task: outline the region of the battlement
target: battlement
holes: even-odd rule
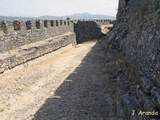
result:
[[[60,35],[66,32],[73,32],[73,23],[69,21],[59,20],[33,20],[31,21],[1,21],[0,24],[0,52],[1,52],[19,47],[23,45],[39,41],[55,36]]]
[[[29,44],[34,42],[43,40],[48,38],[51,37],[63,34],[67,32],[74,32],[74,23],[70,21],[64,20],[31,20],[27,21],[1,21],[0,24],[0,52],[2,52],[16,48],[26,44]],[[90,21],[95,22],[99,25],[105,24],[109,24],[109,21],[107,20],[77,20],[80,21]]]
[[[59,20],[30,20],[28,21],[0,21],[0,73],[5,71],[6,70],[28,61],[41,56],[48,53],[67,45],[71,43],[75,44],[77,43],[76,39],[77,37],[77,40],[80,39],[79,35],[78,37],[79,32],[83,31],[83,28],[86,29],[84,26],[82,29],[78,27],[79,30],[75,29],[76,23],[73,22],[75,21]],[[93,26],[98,26],[101,24],[106,24],[105,21],[99,21],[95,22],[93,21],[87,22],[83,21],[84,24],[80,24],[80,26],[88,25],[85,27],[89,27],[89,29],[85,30],[87,32],[82,32],[82,35],[86,37],[84,37],[80,37],[83,39],[87,37],[92,38],[95,36],[98,31],[97,30],[93,31],[92,28],[96,28]],[[93,32],[94,33],[92,34],[87,34],[90,33]],[[96,24],[90,24],[94,22]]]
[[[88,20],[82,19],[77,20],[75,21],[88,22],[94,22],[98,24],[99,25],[103,25],[110,24],[115,20],[102,19],[86,19]]]
[[[50,28],[50,29],[54,27],[68,26],[72,26],[73,24],[72,22],[65,20],[30,20],[28,21],[1,21],[0,24],[0,31],[4,33],[4,34],[8,34],[16,32],[21,32],[31,30],[40,30]]]
[[[26,31],[33,31],[50,29],[58,27],[58,28],[63,26],[68,27],[73,27],[73,22],[72,22],[65,20],[36,20],[20,21],[16,20],[14,21],[0,21],[0,37],[5,36],[7,34],[13,34],[18,32],[18,33]],[[110,20],[76,20],[79,21],[92,21],[96,22],[96,23],[101,25],[104,24],[108,24],[112,21]],[[73,29],[69,29],[72,30],[73,32]]]
[[[73,26],[73,23],[69,21],[65,20],[36,20],[20,21],[16,20],[14,21],[0,21],[0,32],[1,32],[0,36],[2,36],[6,34],[10,34],[16,32],[22,32],[32,30],[43,30],[50,29],[55,27],[68,26]],[[112,21],[110,20],[76,20],[79,21],[93,21],[97,23],[98,24],[108,24]]]

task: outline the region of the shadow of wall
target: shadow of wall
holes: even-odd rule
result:
[[[108,78],[104,75],[103,74],[102,69],[104,58],[103,51],[104,51],[102,47],[100,49],[99,44],[96,44],[84,59],[80,65],[76,68],[74,72],[67,77],[62,85],[56,90],[55,95],[53,95],[45,101],[45,102],[42,106],[37,112],[34,116],[33,120],[104,120],[113,114],[113,110],[112,101],[111,97],[107,94],[106,95],[107,89],[109,84],[106,82],[109,82]]]

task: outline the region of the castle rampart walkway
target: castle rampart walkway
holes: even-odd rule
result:
[[[103,112],[103,107],[101,108],[101,105],[107,107],[102,104],[105,102],[103,96],[100,96],[104,93],[100,89],[104,87],[100,86],[103,84],[102,79],[96,77],[101,77],[100,72],[94,72],[100,64],[96,64],[97,60],[92,61],[92,57],[97,56],[96,52],[92,53],[92,49],[96,49],[95,46],[96,42],[89,42],[77,46],[76,48],[70,45],[54,52],[46,55],[37,59],[31,61],[17,67],[0,75],[0,89],[1,93],[0,102],[0,120],[30,120],[34,117],[35,120],[72,120],[78,117],[80,118],[76,120],[86,120],[90,117],[92,120],[96,119],[101,120]],[[94,102],[101,102],[99,104]],[[102,111],[97,111],[101,109]],[[100,53],[97,54],[100,55]]]

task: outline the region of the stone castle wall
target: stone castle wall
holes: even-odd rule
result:
[[[76,39],[77,43],[81,43],[87,41],[100,38],[103,34],[102,31],[101,27],[102,25],[106,25],[110,24],[110,21],[106,20],[93,20],[83,21],[79,20],[75,25],[74,23],[74,31],[76,35]]]
[[[6,70],[13,68],[18,65],[26,62],[58,49],[72,43],[72,44],[76,44],[76,36],[74,28],[75,24],[74,23],[70,21],[60,20],[33,20],[31,21],[1,21],[0,24],[0,73],[2,73]],[[102,20],[98,20],[96,24],[104,24]],[[88,34],[86,33],[91,31],[89,31],[85,31],[87,32],[82,34]]]
[[[86,41],[91,40],[98,38],[100,38],[101,34],[102,35],[100,26],[95,22],[93,21],[78,21],[74,26],[74,31],[75,29],[77,43],[81,43]]]
[[[117,91],[114,93],[117,98],[115,107],[117,110],[117,116],[124,118],[122,119],[134,120],[138,120],[151,119],[151,116],[143,115],[144,116],[138,115],[139,111],[150,112],[156,111],[156,112],[160,111],[160,29],[159,25],[160,19],[160,2],[157,0],[119,0],[119,7],[117,16],[117,20],[111,32],[106,39],[105,44],[106,52],[106,56],[110,55],[117,56],[116,64],[119,69],[118,74],[114,76],[114,82],[116,83],[116,87]],[[155,115],[153,118],[159,117]],[[136,112],[132,115],[133,111]],[[107,61],[106,62],[106,68],[107,66]]]
[[[30,21],[12,21],[14,22],[8,21],[1,21],[0,24],[0,73],[2,73],[6,70],[10,69],[18,65],[26,62],[58,49],[76,41],[75,35],[74,32],[74,25],[72,22],[60,20],[54,20],[56,21],[48,20],[34,20]]]
[[[63,34],[66,32],[73,32],[73,23],[66,21],[59,20],[55,21],[43,20],[45,21],[39,20],[35,21],[23,21],[3,22],[0,23],[0,52],[3,52],[12,49],[22,46],[26,44],[29,44],[34,42],[43,40],[48,38],[51,37]]]

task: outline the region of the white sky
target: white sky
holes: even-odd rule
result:
[[[96,14],[101,14],[115,16],[117,12],[118,4],[118,0],[0,0],[0,15],[11,16],[39,16],[46,15],[59,16],[72,14],[77,13],[81,13],[86,12]]]

